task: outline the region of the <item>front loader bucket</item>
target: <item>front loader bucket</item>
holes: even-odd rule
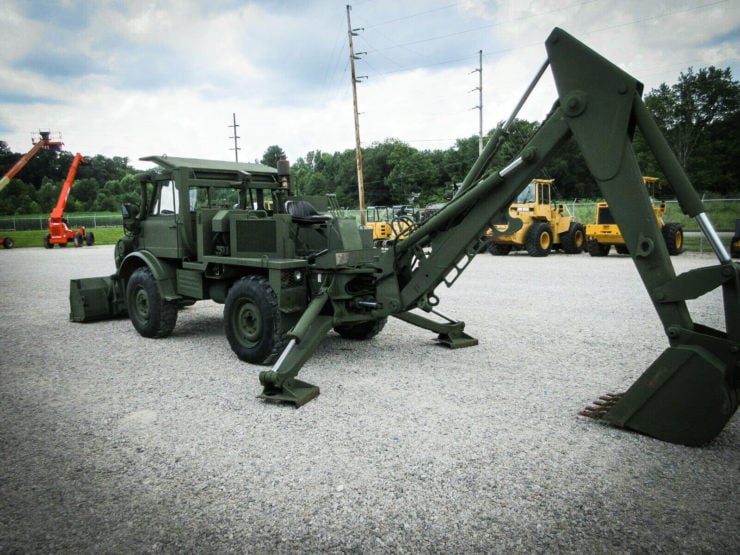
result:
[[[580,413],[585,416],[601,419],[614,425],[626,428],[672,443],[694,446],[705,444],[717,436],[737,409],[740,392],[736,369],[721,360],[702,347],[690,345],[668,348],[624,394],[606,395]]]
[[[113,276],[74,279],[70,281],[70,320],[74,322],[88,322],[107,319],[126,315],[122,281],[114,274]]]

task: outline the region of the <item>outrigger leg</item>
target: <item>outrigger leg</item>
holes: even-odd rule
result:
[[[393,314],[396,318],[421,328],[430,330],[438,334],[437,340],[442,344],[452,349],[461,348],[478,345],[478,340],[470,336],[463,331],[465,324],[461,321],[456,321],[449,318],[436,311],[431,311],[448,321],[446,322],[438,322],[425,317],[419,314],[410,312],[405,312],[397,314]]]
[[[304,313],[289,334],[290,341],[271,370],[261,372],[259,378],[264,391],[257,397],[268,400],[293,403],[297,407],[304,405],[319,395],[320,391],[318,387],[295,378],[305,362],[314,352],[333,325],[333,316],[321,313],[328,300],[328,294],[324,292],[313,299]]]

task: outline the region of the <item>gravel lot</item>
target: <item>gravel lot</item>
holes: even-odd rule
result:
[[[668,344],[630,258],[553,255],[544,259],[479,255],[451,289],[439,288],[441,312],[466,320],[466,331],[480,340],[480,346],[452,351],[436,345],[430,333],[392,319],[382,334],[370,342],[348,342],[331,333],[299,376],[322,387],[322,395],[298,410],[257,400],[259,368],[237,361],[222,332],[222,306],[207,301],[182,311],[172,337],[162,340],[143,339],[126,319],[79,325],[68,322],[68,279],[113,273],[112,245],[74,249],[21,249],[0,252],[1,324],[0,395],[0,552],[241,552],[468,553],[472,552],[687,553],[739,553],[740,416],[735,415],[718,438],[705,448],[682,448],[576,416],[579,410],[602,393],[626,389]],[[689,304],[696,321],[723,328],[721,296],[716,292]],[[673,259],[679,272],[713,263],[713,257],[687,254]]]

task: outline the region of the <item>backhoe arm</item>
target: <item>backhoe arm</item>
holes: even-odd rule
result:
[[[701,201],[641,100],[642,84],[558,28],[547,40],[548,58],[558,92],[558,106],[514,162],[498,172],[475,183],[471,182],[444,209],[397,244],[389,256],[394,258],[393,272],[387,272],[384,279],[397,280],[400,311],[418,308],[431,312],[437,302],[433,289],[443,281],[449,286],[464,268],[459,262],[476,254],[476,242],[494,214],[500,213],[538,172],[565,138],[574,137],[618,224],[639,273],[665,329],[671,345],[626,393],[606,396],[583,413],[672,442],[697,445],[712,439],[736,411],[740,394],[740,274],[711,227]],[[635,126],[639,126],[663,171],[669,177],[683,211],[696,218],[719,257],[720,265],[676,276],[656,221],[631,142]],[[685,302],[720,286],[724,289],[726,333],[693,322]],[[486,169],[477,167],[474,178],[482,177]]]
[[[668,336],[670,346],[625,393],[605,396],[583,413],[667,441],[690,445],[701,445],[716,436],[736,411],[740,394],[740,267],[732,262],[712,229],[700,199],[641,101],[642,84],[558,28],[547,39],[548,59],[559,95],[555,108],[519,156],[505,168],[488,174],[495,150],[505,135],[505,128],[492,139],[466,179],[458,194],[438,213],[414,229],[379,257],[377,267],[356,269],[366,273],[361,294],[353,299],[349,280],[336,284],[332,293],[299,321],[293,345],[300,345],[304,333],[310,347],[285,355],[263,381],[267,398],[279,395],[284,378],[290,382],[331,324],[349,318],[383,319],[389,315],[440,332],[440,340],[452,347],[473,345],[476,341],[462,334],[462,321],[437,324],[409,311],[416,308],[433,313],[438,300],[433,291],[442,282],[450,286],[478,252],[479,240],[495,215],[502,212],[550,159],[561,144],[571,137],[576,141],[615,218],[638,271]],[[631,141],[635,127],[639,126],[664,173],[668,176],[684,212],[696,218],[721,263],[676,276],[653,211]],[[718,287],[723,287],[726,332],[692,322],[686,302]],[[320,325],[318,335],[306,333],[314,322]],[[374,296],[367,285],[373,279]]]

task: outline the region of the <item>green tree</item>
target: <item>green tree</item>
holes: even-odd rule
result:
[[[732,78],[731,70],[711,66],[695,72],[690,68],[679,76],[678,82],[670,87],[664,83],[646,95],[645,102],[675,153],[679,162],[695,182],[698,175],[703,178],[702,186],[713,190],[718,186],[722,171],[716,172],[711,169],[717,165],[711,154],[712,150],[733,151],[723,146],[726,141],[735,141],[736,130],[725,136],[717,134],[721,130],[726,130],[725,122],[736,121],[740,99],[740,84]],[[734,178],[737,179],[737,162],[734,162]],[[707,167],[706,160],[707,156],[712,159],[711,165]]]
[[[422,152],[402,142],[397,142],[389,157],[389,161],[393,167],[387,178],[387,183],[390,191],[393,204],[412,204],[414,199],[429,199],[431,190],[438,184],[440,174],[439,170],[432,162],[428,152]]]
[[[2,192],[0,199],[0,213],[8,215],[21,215],[31,213],[35,207],[38,211],[38,204],[36,200],[36,190],[32,185],[19,179],[12,179]]]
[[[277,145],[272,145],[267,148],[262,157],[260,163],[270,166],[277,169],[277,163],[279,159],[286,155],[282,148]]]

